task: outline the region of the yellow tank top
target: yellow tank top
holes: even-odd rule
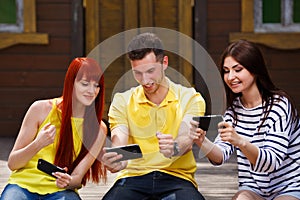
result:
[[[37,169],[37,162],[39,158],[49,161],[50,163],[54,163],[54,160],[56,151],[56,147],[58,143],[59,135],[61,124],[60,120],[61,116],[61,111],[57,108],[56,103],[56,99],[54,99],[52,108],[50,112],[44,121],[41,125],[37,133],[38,134],[40,130],[45,124],[49,122],[56,127],[56,137],[54,143],[47,146],[40,150],[23,168],[13,171],[9,178],[8,183],[12,184],[16,184],[23,188],[25,188],[31,192],[41,194],[47,194],[56,192],[64,190],[57,187],[55,183],[55,178],[44,173]],[[72,125],[74,145],[75,154],[73,160],[78,156],[81,149],[82,139],[82,130],[83,118],[72,118]]]

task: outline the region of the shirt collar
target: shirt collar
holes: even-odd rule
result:
[[[168,104],[170,102],[172,102],[178,100],[178,94],[176,94],[175,89],[175,84],[166,77],[167,83],[168,81],[169,89],[167,95],[160,105],[161,106]],[[140,84],[137,88],[136,93],[137,98],[137,102],[141,104],[144,103],[154,104],[152,103],[154,102],[149,101],[146,97],[144,93],[143,88]]]

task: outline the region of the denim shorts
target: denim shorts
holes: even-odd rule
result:
[[[71,190],[67,190],[59,191],[54,193],[43,195],[37,193],[33,193],[24,188],[21,187],[15,184],[8,184],[4,189],[1,196],[0,200],[34,200],[81,200],[80,196],[75,191]]]

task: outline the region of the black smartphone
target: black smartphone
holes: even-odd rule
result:
[[[51,176],[57,178],[51,173],[58,172],[66,173],[66,171],[64,169],[57,166],[43,159],[39,159],[37,164],[37,168],[47,174]]]
[[[206,115],[204,116],[193,117],[193,121],[194,120],[198,122],[199,122],[199,128],[200,128],[205,131],[212,130],[217,130],[218,128],[218,123],[224,121],[223,116],[221,115]]]
[[[117,161],[128,160],[140,158],[143,156],[139,145],[137,144],[131,144],[129,145],[114,147],[108,147],[106,148],[106,152],[117,152],[118,154],[122,154],[123,156],[122,158]]]

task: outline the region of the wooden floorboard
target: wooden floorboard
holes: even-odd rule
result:
[[[196,180],[198,184],[198,190],[202,193],[206,200],[230,200],[233,195],[237,190],[237,167],[234,161],[227,163],[222,166],[218,167],[214,167],[204,159],[200,159],[197,163],[197,171],[195,175]],[[111,186],[114,180],[115,174],[108,174],[108,181],[106,184],[102,183],[98,184],[88,183],[86,186],[79,190],[79,192],[83,200],[92,200],[101,199],[106,192]],[[5,186],[10,173],[10,171],[7,166],[7,158],[10,151],[13,145],[14,139],[10,138],[0,138],[0,144],[1,148],[0,155],[0,193]]]

